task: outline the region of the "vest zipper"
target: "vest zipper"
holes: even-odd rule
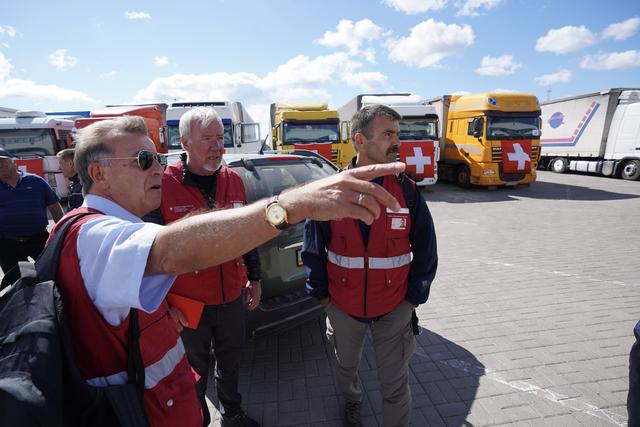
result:
[[[364,274],[365,272],[364,281],[364,285],[363,306],[363,317],[366,318],[367,314],[367,298],[368,276],[368,258],[367,251],[365,248],[364,257]]]

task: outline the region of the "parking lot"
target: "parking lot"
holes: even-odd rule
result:
[[[628,387],[628,355],[633,339],[633,326],[640,317],[640,220],[640,183],[595,176],[539,172],[538,181],[528,188],[464,189],[442,182],[423,191],[435,221],[439,246],[440,266],[428,303],[417,308],[423,330],[411,366],[411,382],[413,393],[413,425],[528,425],[593,426],[626,425],[626,395]],[[256,337],[249,345],[242,363],[241,388],[246,412],[266,426],[341,426],[341,402],[333,381],[334,353],[324,338],[324,319],[317,318],[283,331]],[[366,396],[363,411],[365,426],[381,426],[380,400],[371,346],[367,344],[361,370]],[[218,416],[211,425],[219,425]]]

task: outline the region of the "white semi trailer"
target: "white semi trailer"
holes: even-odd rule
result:
[[[613,88],[605,91],[590,93],[546,102],[541,105],[542,115],[541,159],[538,166],[561,174],[567,170],[596,173],[608,176],[619,176],[628,180],[640,180],[640,89],[635,88],[631,89]]]

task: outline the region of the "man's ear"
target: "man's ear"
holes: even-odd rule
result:
[[[98,162],[89,163],[87,171],[92,181],[92,186],[97,186],[101,188],[108,187],[108,182],[106,178],[106,174],[107,168]]]
[[[356,147],[357,148],[361,148],[364,143],[364,134],[361,132],[356,132],[354,136],[354,143]]]
[[[189,139],[185,137],[181,136],[180,139],[180,141],[182,149],[186,151],[186,148],[189,144]]]

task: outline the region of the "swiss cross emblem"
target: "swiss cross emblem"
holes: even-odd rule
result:
[[[330,161],[332,157],[332,146],[330,142],[328,143],[316,143],[298,144],[294,144],[294,149],[299,150],[305,150],[312,151],[324,157]]]
[[[531,141],[527,140],[503,140],[501,143],[502,152],[503,170],[504,173],[531,173],[532,154]]]
[[[434,163],[435,141],[401,141],[399,147],[399,160],[406,164],[406,170],[414,179],[419,180],[426,178],[433,178],[435,172]]]

